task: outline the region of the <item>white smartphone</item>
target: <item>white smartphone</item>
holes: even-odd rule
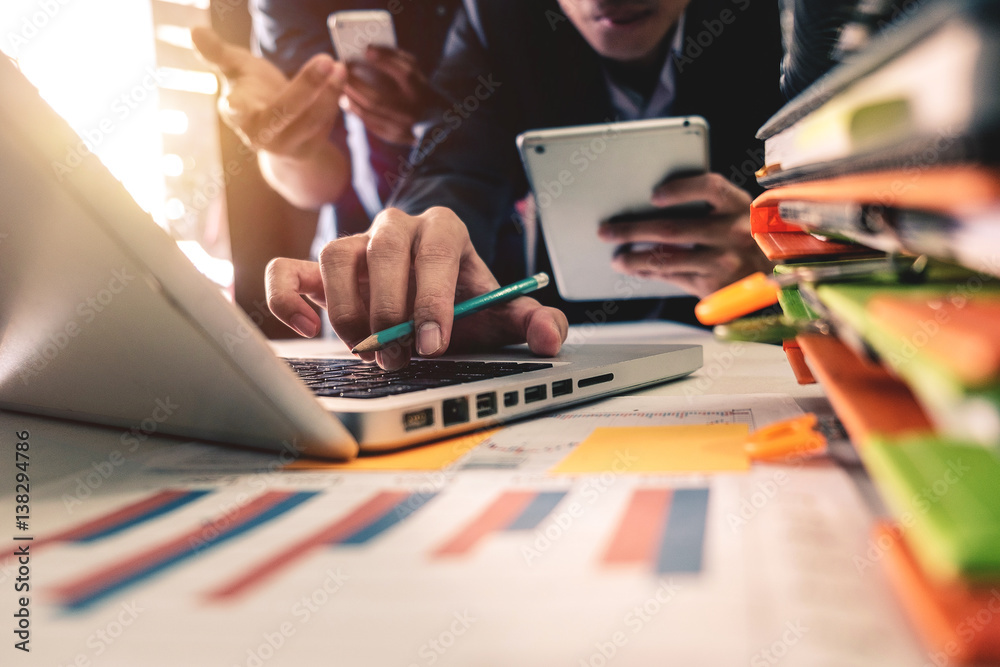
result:
[[[567,300],[594,300],[663,297],[685,294],[681,289],[658,279],[643,279],[617,273],[611,266],[616,252],[639,252],[648,248],[608,244],[597,236],[599,223],[662,218],[696,218],[707,213],[707,204],[701,202],[678,209],[655,209],[650,202],[654,188],[667,179],[709,171],[709,130],[707,121],[699,116],[680,117],[536,130],[523,133],[516,140],[535,197],[539,221],[544,234],[558,292]]]
[[[337,60],[344,62],[363,60],[367,47],[371,45],[395,48],[397,43],[391,14],[385,10],[347,10],[331,13],[328,17],[327,21]]]

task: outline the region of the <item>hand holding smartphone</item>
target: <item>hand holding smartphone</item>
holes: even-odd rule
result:
[[[364,60],[365,53],[369,45],[396,48],[397,44],[391,14],[385,10],[347,10],[331,13],[328,17],[327,21],[337,60],[347,62]]]

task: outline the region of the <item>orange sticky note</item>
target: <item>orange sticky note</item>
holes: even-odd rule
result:
[[[285,466],[282,470],[337,471],[423,471],[443,469],[501,429],[495,428],[443,440],[429,444],[387,453],[360,457],[348,462],[334,462],[311,459],[300,459]]]
[[[750,463],[744,448],[748,433],[747,424],[710,424],[705,425],[630,426],[626,427],[599,427],[549,472],[557,474],[577,474],[602,472],[629,473],[728,472],[749,470]]]

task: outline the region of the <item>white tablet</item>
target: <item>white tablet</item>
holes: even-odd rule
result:
[[[617,273],[611,266],[613,255],[622,249],[598,238],[598,225],[605,220],[663,216],[662,209],[654,209],[650,202],[654,188],[668,178],[707,172],[709,168],[708,122],[699,116],[689,116],[528,131],[518,136],[517,145],[536,199],[539,220],[545,237],[558,291],[567,300],[596,300],[664,297],[686,294],[680,288],[659,280],[638,278]]]

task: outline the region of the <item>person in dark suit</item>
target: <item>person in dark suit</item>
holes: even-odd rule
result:
[[[513,138],[528,129],[672,115],[700,114],[711,123],[713,173],[671,181],[651,192],[651,203],[660,207],[707,200],[713,211],[704,219],[642,222],[601,226],[600,235],[611,243],[652,242],[659,248],[618,257],[615,267],[625,273],[657,276],[701,297],[756,270],[770,268],[749,235],[749,204],[755,189],[753,174],[763,156],[753,140],[755,131],[782,103],[778,82],[781,45],[776,3],[743,0],[467,0],[453,27],[434,82],[456,102],[424,130],[421,143],[410,159],[411,170],[388,208],[365,234],[338,240],[325,247],[319,265],[287,260],[272,262],[269,283],[272,311],[303,334],[315,334],[319,321],[298,295],[306,294],[327,305],[335,332],[350,344],[412,315],[418,328],[413,344],[418,355],[441,355],[452,342],[451,306],[456,301],[497,287],[492,271],[512,256],[498,243],[516,205],[529,192]],[[541,355],[556,352],[565,336],[567,319],[561,312],[526,297],[455,323],[455,348],[525,341]],[[384,368],[405,364],[410,348],[375,356]],[[652,304],[631,307],[640,312]]]
[[[280,194],[299,208],[315,208],[335,203],[338,233],[363,232],[388,198],[394,185],[390,170],[414,145],[413,124],[444,101],[427,82],[441,55],[444,40],[460,0],[254,0],[248,7],[253,23],[253,52],[224,43],[210,28],[196,28],[191,32],[200,54],[222,71],[224,90],[219,109],[223,118],[258,155],[264,177]],[[393,17],[398,49],[370,48],[363,61],[348,63],[335,62],[326,17],[337,10],[387,10]],[[337,101],[344,97],[348,114],[342,113]],[[321,235],[328,241],[337,235],[331,230]]]

